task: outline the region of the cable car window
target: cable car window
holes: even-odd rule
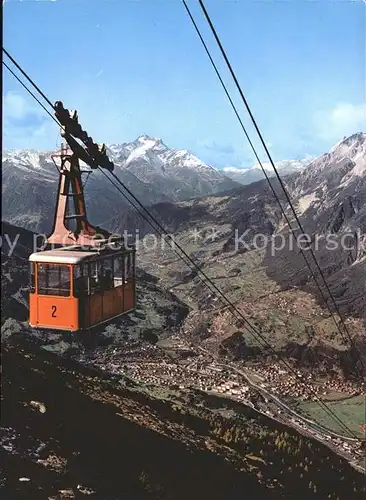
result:
[[[73,267],[74,279],[74,292],[75,296],[84,296],[88,294],[88,273],[84,274],[84,265],[74,265]]]
[[[81,272],[82,276],[87,277],[89,276],[89,264],[87,263],[82,263],[81,266]]]
[[[124,261],[124,283],[127,283],[128,281],[128,268],[129,254],[125,254],[123,257]]]
[[[87,274],[94,278],[96,278],[98,274],[97,266],[97,262],[92,262],[89,264],[84,264],[85,267],[87,267]],[[88,268],[89,266],[89,270]]]
[[[134,252],[130,254],[132,255],[131,256],[132,266],[131,264],[132,270],[132,280],[135,281],[136,279],[136,265],[135,256],[135,252]]]
[[[132,281],[133,273],[133,257],[132,253],[129,254],[128,269],[128,273],[127,277],[129,283],[130,282]]]
[[[133,270],[132,253],[127,253],[129,254],[125,254],[124,259],[125,264],[124,273],[124,282],[127,283],[131,281],[133,276]]]
[[[114,258],[113,262],[113,266],[114,286],[116,287],[121,286],[123,283],[123,256],[119,256]]]
[[[96,262],[96,273],[97,277],[96,278],[96,282],[97,290],[102,290],[103,288],[103,284],[104,266],[104,262],[101,260]]]
[[[60,280],[59,289],[61,293],[58,294],[64,296],[69,296],[70,294],[70,268],[67,266],[58,266],[60,271]]]
[[[74,274],[74,278],[77,279],[83,276],[81,265],[74,265],[73,268]]]
[[[95,293],[98,289],[98,269],[97,262],[92,262],[89,264],[84,264],[84,273],[86,270],[86,274],[89,278],[89,284],[90,282],[89,289],[89,293]]]
[[[89,274],[90,272],[90,264],[86,262],[87,263],[83,262],[81,266],[81,270],[84,281],[85,279],[86,293],[88,296],[91,292],[92,282],[94,278]],[[96,275],[96,270],[95,273]]]
[[[51,291],[56,291],[60,289],[60,266],[48,265],[47,269],[46,270],[46,275],[48,279],[47,289],[48,289],[51,295],[52,295]]]
[[[42,264],[38,264],[38,293],[42,295],[43,295],[47,294],[46,289],[47,291],[47,282],[46,265]]]
[[[38,264],[38,294],[43,295],[66,296],[70,296],[70,271],[69,266],[65,265],[43,264]]]
[[[101,277],[100,286],[102,290],[107,290],[113,288],[114,284],[113,277],[113,260],[110,258],[102,261],[102,267],[100,277]]]
[[[31,262],[30,265],[30,283],[29,281],[30,292],[33,293],[35,292],[35,266],[33,262]]]

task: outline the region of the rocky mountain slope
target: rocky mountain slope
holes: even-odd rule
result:
[[[306,265],[296,240],[292,237],[266,180],[227,192],[177,203],[167,202],[154,205],[151,210],[159,220],[195,260],[238,305],[243,308],[279,349],[311,364],[320,354],[324,370],[329,369],[329,359],[335,359],[345,373],[353,372],[354,358],[332,319]],[[358,346],[364,353],[366,308],[365,303],[366,263],[365,237],[366,223],[366,134],[358,133],[340,142],[328,153],[315,160],[304,171],[286,177],[285,182],[318,261],[339,308],[349,319],[349,328]],[[159,278],[158,286],[164,289],[170,289],[194,310],[198,307],[202,311],[220,309],[220,303],[204,287],[194,272],[184,268],[181,260],[164,244],[151,238],[144,243],[144,237],[152,232],[149,225],[131,209],[110,217],[109,225],[121,231],[128,230],[133,234],[139,229],[139,248],[138,257],[141,267]],[[305,251],[330,307],[335,310],[309,253]],[[272,183],[290,219],[294,219],[276,180]],[[234,323],[226,331],[225,336],[236,333]],[[309,336],[309,331],[315,326],[316,335]],[[313,299],[314,295],[318,302],[317,306]],[[99,199],[95,196],[96,206]],[[301,247],[306,248],[302,240]]]
[[[300,247],[304,250],[331,309],[334,313],[333,304],[303,240],[298,241],[292,237],[281,212],[266,181],[260,181],[230,192],[174,204],[162,203],[152,207],[153,213],[166,228],[225,293],[240,306],[261,329],[276,347],[286,353],[296,353],[295,358],[314,364],[314,357],[328,369],[330,360],[337,360],[346,372],[353,371],[354,359],[343,331],[343,338],[331,317],[306,265]],[[344,315],[349,316],[348,327],[359,350],[365,354],[365,316],[366,250],[365,246],[366,174],[366,134],[358,133],[339,143],[329,152],[316,160],[305,170],[299,174],[286,177],[286,184],[304,229],[313,245],[313,250],[339,308]],[[200,310],[220,309],[220,302],[210,294],[193,272],[185,268],[173,252],[159,242],[151,249],[152,237],[144,243],[143,236],[152,232],[150,227],[132,211],[123,215],[116,224],[121,229],[139,228],[140,246],[139,258],[145,268],[160,278],[162,282],[193,307],[196,302]],[[273,180],[273,185],[291,221],[293,217],[278,183]],[[235,333],[235,324],[225,334]],[[316,336],[308,334],[315,327]],[[318,305],[312,301],[315,294]]]
[[[287,185],[295,204],[297,212],[304,227],[312,242],[312,246],[321,267],[329,281],[340,307],[346,312],[357,312],[361,317],[366,318],[366,306],[364,301],[366,281],[366,133],[358,133],[340,142],[328,153],[316,160],[303,172],[297,176],[291,176],[286,179]],[[267,261],[273,274],[279,281],[288,280],[291,272],[288,266],[289,261],[294,262],[294,252],[290,253],[288,243],[284,249],[276,253],[275,258],[267,255]],[[303,264],[298,262],[296,284],[309,283],[308,272]]]
[[[152,207],[152,211],[171,233],[195,231],[203,227],[211,229],[225,225],[225,231],[214,238],[221,243],[217,255],[218,259],[247,252],[254,248],[265,251],[266,258],[265,262],[270,274],[292,286],[304,285],[310,282],[300,249],[306,249],[311,240],[313,250],[328,278],[337,278],[338,284],[344,274],[351,273],[359,276],[352,284],[353,293],[350,284],[342,281],[343,296],[347,291],[356,297],[361,296],[365,282],[366,249],[365,244],[366,220],[366,134],[358,133],[339,143],[328,153],[315,160],[303,172],[286,177],[285,184],[307,236],[302,240],[297,241],[298,233],[291,240],[289,228],[267,182],[263,180],[230,192],[179,203],[161,203]],[[140,238],[151,231],[150,226],[132,211],[121,216],[116,224],[121,229],[140,228]],[[295,219],[276,179],[272,184],[290,221]],[[362,316],[365,306],[358,298],[349,308]],[[196,242],[201,243],[203,252],[210,236],[196,233]]]
[[[116,164],[133,174],[139,179],[154,186],[158,191],[162,192],[174,201],[187,199],[208,194],[216,193],[238,187],[237,183],[233,181],[223,173],[206,164],[186,150],[170,149],[159,139],[152,138],[148,136],[140,136],[136,141],[126,144],[110,146],[108,150],[110,156]]]

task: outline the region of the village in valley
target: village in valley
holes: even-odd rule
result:
[[[360,383],[334,378],[319,382],[314,374],[297,370],[291,373],[277,362],[246,365],[238,363],[219,361],[211,353],[179,336],[175,335],[157,345],[139,341],[129,341],[123,349],[111,346],[100,352],[96,352],[94,357],[80,360],[89,363],[113,374],[121,374],[147,387],[159,387],[174,391],[185,391],[194,390],[232,399],[283,423],[290,425],[306,435],[313,437],[327,444],[354,464],[359,467],[363,456],[362,444],[360,440],[346,437],[343,430],[331,430],[312,420],[297,410],[297,403],[304,401],[315,402],[320,398],[324,400],[338,394],[345,398],[362,395],[362,387]]]

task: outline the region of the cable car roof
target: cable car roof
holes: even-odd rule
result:
[[[56,249],[48,250],[32,253],[29,257],[30,262],[50,263],[71,264],[76,264],[84,260],[96,260],[102,258],[108,258],[113,256],[135,252],[135,247],[127,248],[111,248],[107,249],[103,248],[93,247],[89,250],[84,250],[82,246],[78,245],[74,245],[70,246],[67,246]]]
[[[93,257],[95,258],[101,255],[97,253],[89,251],[74,251],[70,250],[66,251],[62,249],[54,249],[56,250],[51,250],[39,252],[34,253],[30,255],[29,260],[31,262],[47,263],[56,264],[58,263],[63,264],[76,264],[84,260]]]

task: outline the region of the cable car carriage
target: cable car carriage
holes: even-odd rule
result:
[[[68,133],[68,125],[70,118],[70,113],[57,103],[55,108],[61,111],[55,114],[66,128],[62,133],[71,149],[61,147],[61,155],[53,155],[52,158],[59,171],[59,181],[56,210],[52,234],[47,239],[47,244],[53,248],[30,254],[30,292],[29,301],[30,317],[29,322],[32,327],[76,331],[88,329],[121,315],[133,311],[135,307],[135,246],[126,246],[120,235],[113,235],[107,231],[91,225],[87,219],[79,158],[93,168],[101,167],[113,170],[113,163],[106,157],[104,144],[100,150],[80,128],[83,141],[87,146],[87,151]],[[68,215],[69,200],[73,200],[75,214]],[[75,113],[70,126],[75,136],[75,117],[78,121]],[[55,158],[60,158],[60,167],[56,163]],[[74,228],[70,230],[70,221],[74,222]]]
[[[108,249],[100,253],[97,248],[86,251],[73,246],[63,248],[34,253],[30,257],[31,277],[30,300],[30,325],[34,327],[51,328],[74,331],[86,329],[131,311],[135,308],[134,251]]]

